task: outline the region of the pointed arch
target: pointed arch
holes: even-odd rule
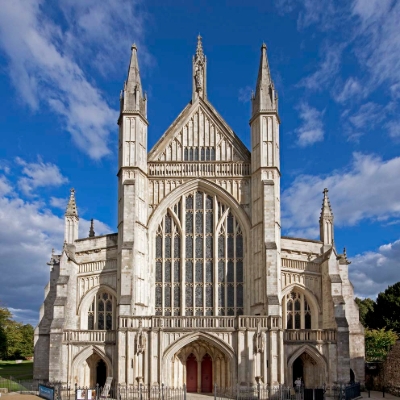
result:
[[[321,313],[321,310],[319,302],[315,295],[308,289],[303,285],[297,282],[291,284],[284,289],[281,294],[281,300],[282,312],[286,311],[286,304],[284,304],[285,299],[287,295],[293,291],[298,292],[304,296],[310,306],[311,310],[311,329],[318,329],[319,325],[319,321]],[[283,326],[287,326],[284,323]],[[283,317],[286,318],[286,315]]]
[[[71,369],[72,373],[73,381],[80,379],[80,371],[83,364],[89,357],[95,354],[104,361],[107,367],[107,372],[108,376],[113,376],[112,362],[103,350],[97,346],[92,345],[87,347],[86,347],[77,354],[73,359],[71,365]],[[73,383],[82,384],[87,384],[87,383],[77,381]]]
[[[287,371],[286,375],[287,379],[286,383],[291,385],[291,382],[293,382],[293,364],[297,358],[301,356],[304,353],[311,357],[317,364],[320,370],[323,371],[323,376],[326,377],[328,376],[328,365],[327,361],[323,355],[318,351],[318,349],[308,344],[305,344],[295,350],[288,358],[287,365],[286,364]]]
[[[235,359],[236,355],[234,349],[228,344],[217,337],[211,334],[204,332],[196,332],[194,333],[190,333],[182,337],[173,343],[165,349],[163,357],[163,361],[168,360],[181,349],[187,345],[197,340],[201,339],[209,343],[217,348],[227,357],[231,360]]]
[[[78,306],[77,310],[77,314],[80,318],[80,329],[87,329],[87,317],[89,308],[92,303],[94,297],[98,292],[103,291],[110,293],[113,297],[113,310],[117,309],[116,308],[116,302],[117,295],[116,291],[110,286],[106,284],[99,284],[90,289],[81,299]],[[113,319],[115,320],[115,316],[113,314]],[[115,321],[113,322],[115,325]]]
[[[208,194],[216,195],[220,199],[228,206],[238,219],[245,232],[246,238],[250,237],[251,222],[248,216],[237,201],[224,189],[214,183],[204,179],[199,178],[188,181],[186,184],[181,185],[168,194],[158,205],[157,207],[150,216],[148,222],[148,231],[150,235],[156,230],[159,222],[164,214],[166,213],[169,206],[174,204],[184,195],[189,192],[196,190],[201,190]]]
[[[230,376],[228,380],[233,383],[233,377],[237,376],[236,367],[237,369],[237,356],[234,350],[230,345],[214,335],[204,332],[194,332],[183,336],[174,342],[165,349],[162,359],[161,380],[165,382],[172,382],[171,377],[171,363],[177,353],[186,346],[199,340],[205,341],[211,346],[219,350],[225,357],[230,368]],[[196,355],[200,357],[202,355],[198,354]]]

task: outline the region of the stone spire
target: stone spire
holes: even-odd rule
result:
[[[255,94],[252,95],[252,111],[253,115],[258,112],[264,110],[273,110],[277,111],[278,105],[278,98],[277,93],[274,87],[274,84],[271,78],[270,70],[267,55],[267,47],[265,43],[263,43],[261,49],[261,54],[258,74],[256,90]]]
[[[65,214],[65,216],[76,217],[79,219],[76,203],[75,196],[75,190],[76,189],[72,188],[70,190],[70,197]]]
[[[206,63],[207,61],[203,51],[202,38],[199,33],[197,40],[197,46],[195,55],[193,57],[193,75],[192,80],[193,82],[192,101],[199,97],[205,99],[207,98],[206,75]]]
[[[88,237],[95,237],[94,225],[94,221],[95,220],[91,219],[91,223]]]
[[[120,104],[121,112],[140,112],[143,116],[147,117],[146,95],[143,93],[140,75],[137,52],[137,47],[135,43],[131,47],[131,56],[127,79],[124,84],[124,88],[121,92],[120,99]]]
[[[331,206],[328,195],[328,190],[326,187],[323,192],[323,200],[319,223],[320,225],[320,239],[324,244],[329,246],[333,245],[334,241],[333,228],[333,222],[334,218]]]
[[[70,197],[65,214],[65,236],[64,241],[68,244],[73,244],[78,238],[79,219],[76,202],[75,195],[75,190],[72,188],[70,191]]]

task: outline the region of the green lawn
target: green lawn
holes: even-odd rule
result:
[[[0,361],[0,388],[7,388],[11,391],[22,391],[26,390],[23,386],[18,383],[18,381],[29,380],[33,379],[33,361],[24,361],[20,364],[16,364],[15,361]]]
[[[24,361],[20,364],[16,364],[15,361],[0,361],[0,377],[7,378],[11,376],[17,380],[32,379],[33,377],[33,361]]]

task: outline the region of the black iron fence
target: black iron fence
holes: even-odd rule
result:
[[[113,384],[104,388],[99,386],[91,387],[82,387],[75,385],[64,385],[59,382],[51,382],[35,380],[18,380],[12,377],[6,378],[0,376],[0,388],[5,388],[9,392],[32,393],[38,394],[39,388],[39,383],[54,388],[54,400],[103,400],[107,399],[128,400],[190,400],[190,395],[187,391],[185,386],[176,388],[162,385],[142,385]],[[228,399],[237,400],[324,400],[326,395],[333,396],[335,400],[351,400],[360,396],[360,383],[350,384],[329,387],[309,388],[302,387],[298,389],[284,385],[276,386],[271,386],[259,384],[255,385],[238,385],[228,388],[222,388],[214,384],[212,396],[216,400]]]
[[[216,385],[214,387],[214,398],[219,400],[222,399],[247,400],[264,400],[268,399],[275,400],[304,400],[304,392],[303,388],[295,389],[291,387],[281,385],[279,386],[270,386],[258,384],[259,385],[239,385],[229,388],[221,388]]]

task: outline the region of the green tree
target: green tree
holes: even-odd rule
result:
[[[372,299],[368,298],[362,299],[356,297],[355,300],[359,308],[359,313],[360,321],[364,327],[375,328],[376,328],[375,324],[374,323],[374,309],[375,303]]]
[[[11,319],[12,315],[8,309],[4,307],[0,307],[0,359],[1,359],[7,358],[7,328],[10,324],[12,320]]]
[[[366,361],[383,361],[386,357],[391,348],[395,343],[398,338],[398,336],[395,331],[382,329],[365,329],[365,345]]]
[[[29,324],[25,324],[20,327],[21,335],[21,340],[19,344],[18,350],[21,357],[25,358],[33,356],[34,348],[34,330],[33,326]]]
[[[388,287],[384,292],[379,293],[374,307],[373,316],[374,322],[377,328],[384,328],[391,329],[396,332],[400,334],[400,282]]]
[[[33,355],[33,346],[34,330],[32,326],[28,324],[25,325],[13,320],[11,312],[5,307],[0,307],[0,359],[6,359],[25,358]]]

